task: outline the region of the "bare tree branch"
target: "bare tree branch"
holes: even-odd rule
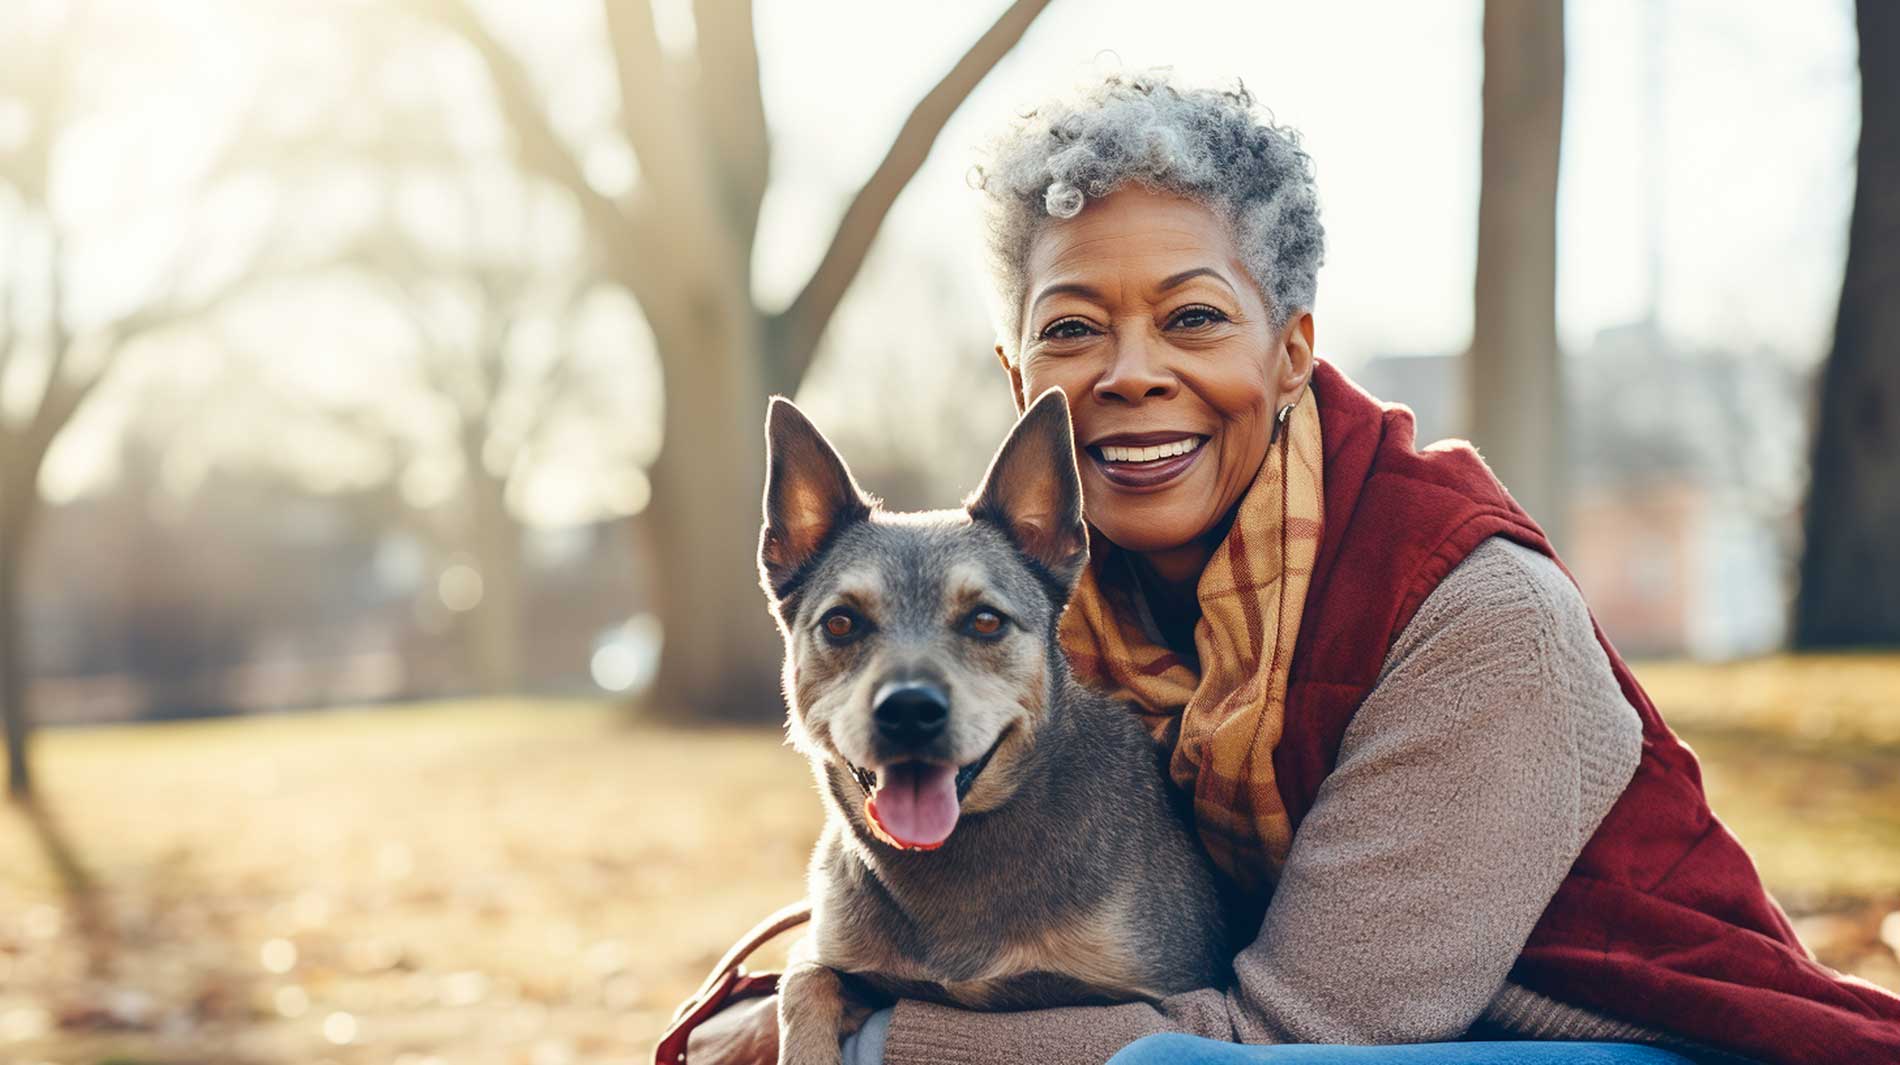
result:
[[[530,407],[528,422],[523,431],[520,447],[522,451],[531,451],[542,445],[567,392],[578,380],[571,353],[563,352],[550,362],[537,389],[536,399]]]
[[[14,301],[13,285],[16,280],[13,261],[4,253],[4,249],[17,246],[17,241],[0,239],[0,383],[7,379],[7,368],[14,354],[15,332],[13,319]],[[5,422],[4,413],[0,411],[0,440],[4,440]]]
[[[391,218],[369,228],[342,251],[341,261],[355,268],[386,293],[389,305],[404,319],[413,335],[416,354],[415,366],[424,388],[451,401],[460,419],[491,404],[495,394],[485,367],[474,377],[453,372],[458,357],[469,355],[469,343],[444,333],[430,312],[430,296],[425,286],[431,278],[466,278],[478,288],[481,319],[473,344],[478,359],[491,329],[489,308],[495,305],[500,281],[463,260],[439,256],[404,236],[400,226]]]
[[[648,2],[605,1],[602,6],[620,92],[619,124],[641,165],[645,179],[659,182],[663,190],[674,190],[682,180],[680,151],[674,135],[681,121],[669,77],[670,64],[660,47]]]
[[[819,339],[860,267],[892,204],[927,157],[935,139],[960,103],[1019,40],[1050,0],[1016,0],[914,108],[881,162],[851,202],[820,264],[794,301],[770,322],[776,349],[775,364],[768,367],[769,380],[776,391],[793,392],[809,365]]]
[[[25,456],[25,467],[36,471],[55,440],[106,377],[117,360],[115,354],[109,353],[101,357],[93,367],[81,374],[65,374],[47,383],[47,391],[21,436],[19,443]]]
[[[65,319],[64,240],[54,231],[47,248],[48,293],[44,336],[49,347],[47,365],[39,399],[23,427],[8,444],[19,452],[15,456],[18,474],[36,480],[38,470],[53,440],[98,383],[104,372],[103,364],[110,361],[109,356],[102,357],[100,366],[78,380],[69,380],[67,366],[74,343]]]
[[[50,360],[44,392],[50,394],[59,380],[72,346],[72,335],[65,318],[65,298],[66,280],[64,266],[65,241],[55,227],[49,214],[49,223],[46,325],[45,336],[50,348]]]
[[[450,353],[458,347],[452,338],[444,337],[427,311],[427,298],[421,287],[422,275],[371,269],[370,273],[390,294],[390,303],[408,324],[414,335],[417,374],[424,388],[447,399],[454,407],[459,417],[480,402],[449,369]]]
[[[311,418],[326,429],[355,439],[368,441],[391,456],[391,467],[401,467],[411,449],[406,437],[368,408],[329,401],[305,388],[290,388],[270,375],[253,371],[254,360],[234,357],[232,374],[240,376],[245,389],[288,413]],[[220,330],[219,341],[229,355],[236,353],[241,347]]]
[[[193,298],[157,297],[115,320],[81,334],[67,323],[64,312],[64,238],[55,233],[50,243],[48,327],[49,361],[42,394],[15,442],[25,469],[36,471],[54,441],[116,367],[131,344],[142,337],[189,322],[201,320],[258,286],[311,269],[262,263],[210,291]],[[73,358],[84,347],[97,353],[90,364],[80,368]]]
[[[513,308],[503,309],[513,301],[502,280],[492,272],[478,269],[472,272],[481,296],[473,356],[481,398],[479,410],[486,415],[499,400],[505,374],[504,363],[513,317]]]
[[[33,410],[19,441],[24,457],[24,467],[36,480],[38,470],[53,441],[103,380],[118,352],[110,348],[101,351],[94,366],[79,374],[68,373],[68,365],[77,341],[65,318],[65,240],[54,230],[48,244],[48,298],[46,336],[50,346],[48,366],[40,400]]]
[[[481,57],[491,77],[503,117],[514,132],[524,165],[531,171],[568,189],[577,199],[592,231],[607,251],[622,279],[639,295],[657,292],[657,273],[644,258],[627,250],[654,246],[646,237],[650,229],[642,221],[650,212],[638,205],[625,209],[590,185],[576,156],[555,131],[524,64],[499,42],[464,0],[434,0],[423,7],[440,24],[466,41]]]
[[[697,0],[694,9],[698,43],[698,58],[694,87],[695,108],[708,134],[724,211],[735,221],[735,231],[745,243],[748,260],[759,211],[768,182],[770,146],[760,82],[752,0]]]
[[[81,337],[64,324],[62,318],[53,335],[57,345],[53,349],[43,393],[22,435],[29,465],[34,467],[88,399],[120,363],[125,350],[138,338],[207,316],[261,282],[284,276],[272,271],[247,272],[229,284],[195,300],[154,302]],[[91,365],[76,369],[72,356],[82,347],[94,347],[98,352]],[[56,281],[54,305],[59,306],[58,286]],[[54,278],[62,274],[56,264]]]
[[[603,7],[621,92],[620,124],[641,165],[646,206],[666,204],[664,216],[653,214],[643,232],[646,248],[682,249],[690,243],[698,246],[704,269],[723,280],[736,280],[743,286],[749,279],[751,226],[741,226],[741,217],[725,208],[714,131],[689,106],[690,85],[660,47],[649,4],[610,0]],[[645,308],[663,307],[654,290],[636,292]],[[750,92],[758,92],[755,74]]]
[[[538,380],[534,384],[534,400],[529,406],[528,422],[521,437],[521,450],[530,451],[541,445],[565,396],[581,382],[576,365],[576,351],[571,335],[563,335],[561,348],[543,368]],[[566,321],[571,328],[573,308],[580,302],[578,296],[569,301]],[[570,328],[563,330],[564,334],[572,333]]]
[[[73,111],[73,92],[69,74],[81,29],[80,23],[90,14],[89,5],[71,11],[50,41],[24,41],[0,57],[0,72],[5,72],[7,92],[23,101],[33,117],[26,143],[0,156],[0,175],[16,186],[29,203],[44,206],[49,180],[53,142]]]

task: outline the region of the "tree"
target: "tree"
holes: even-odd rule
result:
[[[755,231],[769,176],[769,150],[750,0],[697,0],[695,55],[664,51],[645,3],[611,2],[600,5],[619,83],[619,131],[640,163],[640,184],[626,197],[609,196],[589,184],[575,151],[558,134],[527,69],[463,0],[417,0],[482,56],[525,168],[572,191],[598,240],[606,273],[634,295],[654,335],[664,374],[663,446],[651,471],[654,492],[646,520],[663,566],[652,576],[666,643],[653,701],[663,714],[758,720],[778,716],[777,649],[759,596],[754,565],[763,474],[762,418],[768,393],[795,391],[839,302],[855,277],[888,211],[961,101],[1024,34],[1049,0],[1015,0],[916,105],[878,166],[855,194],[819,264],[791,304],[777,311],[758,305],[749,280]]]
[[[1900,646],[1900,302],[1894,295],[1900,288],[1900,64],[1900,8],[1883,0],[1860,0],[1856,8],[1860,53],[1861,111],[1856,193],[1849,227],[1848,252],[1832,347],[1822,371],[1793,637],[1797,647]]]
[[[490,174],[482,197],[469,178],[431,168],[409,173],[435,201],[459,205],[461,239],[446,247],[412,231],[392,208],[340,256],[357,267],[408,326],[407,357],[393,396],[365,397],[348,409],[322,408],[308,396],[290,400],[290,406],[319,416],[389,453],[391,473],[399,480],[412,465],[448,456],[459,469],[460,492],[444,506],[422,502],[436,539],[471,562],[481,581],[481,597],[465,611],[471,669],[481,689],[494,695],[522,690],[526,578],[522,555],[525,527],[510,501],[561,432],[589,432],[593,476],[633,465],[638,438],[624,429],[625,412],[615,408],[608,364],[584,358],[577,332],[581,308],[600,288],[559,265],[573,258],[565,248],[537,257],[533,244],[551,228],[544,212],[534,211],[534,191],[512,174]],[[447,417],[419,420],[412,398],[423,396]]]
[[[0,157],[0,185],[13,195],[2,247],[38,250],[37,262],[17,264],[9,275],[0,265],[0,720],[4,720],[9,796],[24,800],[33,790],[29,756],[31,720],[26,703],[26,654],[22,596],[26,557],[40,513],[39,475],[53,443],[103,381],[131,339],[168,319],[166,315],[145,308],[82,331],[75,326],[66,297],[71,268],[71,241],[49,199],[57,143],[80,107],[68,72],[78,49],[76,20],[71,18],[48,29],[27,25],[8,35],[10,46],[0,53],[0,98],[21,107],[26,118],[24,143]],[[38,292],[30,324],[22,290]],[[16,368],[30,361],[37,373],[21,373]]]
[[[32,720],[27,703],[23,599],[27,557],[41,512],[40,474],[54,444],[133,346],[147,336],[200,316],[263,273],[244,271],[206,281],[182,247],[172,265],[138,302],[108,314],[79,315],[69,297],[81,242],[76,225],[56,208],[55,164],[65,138],[91,115],[76,72],[85,53],[84,12],[50,19],[24,14],[0,36],[0,108],[24,116],[23,140],[0,153],[0,246],[13,254],[0,265],[0,719],[4,724],[9,795],[25,799],[32,791],[29,751]],[[232,137],[204,167],[201,188],[229,170],[242,138]]]
[[[1563,4],[1557,0],[1485,0],[1482,156],[1473,336],[1467,361],[1472,437],[1509,491],[1557,542],[1562,540],[1566,496],[1564,487],[1562,371],[1555,316],[1556,202],[1564,80]]]

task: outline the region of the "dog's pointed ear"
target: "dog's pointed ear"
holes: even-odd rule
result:
[[[776,396],[769,403],[766,427],[768,466],[763,508],[764,520],[759,549],[759,566],[768,592],[778,601],[790,593],[798,575],[840,528],[867,517],[871,506],[835,449],[793,402]]]
[[[1008,534],[1016,546],[1050,574],[1066,594],[1088,559],[1088,539],[1083,515],[1082,494],[1066,397],[1059,388],[1050,388],[1030,405],[995,455],[981,485],[966,504],[973,519],[995,523]]]

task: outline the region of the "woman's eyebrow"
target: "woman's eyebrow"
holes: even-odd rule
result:
[[[1179,287],[1195,277],[1206,276],[1213,278],[1232,290],[1231,284],[1214,268],[1205,266],[1186,270],[1163,279],[1155,289],[1156,293],[1164,293]]]
[[[1072,294],[1099,302],[1099,293],[1094,287],[1078,282],[1059,282],[1050,284],[1039,291],[1029,305],[1032,309],[1045,299],[1053,295]]]
[[[1099,302],[1100,298],[1098,290],[1086,284],[1078,282],[1057,282],[1049,285],[1038,291],[1030,302],[1031,310],[1050,296],[1071,294]],[[1232,285],[1215,268],[1203,266],[1183,271],[1163,279],[1155,288],[1156,293],[1166,293],[1197,277],[1208,276],[1221,283],[1232,292]]]

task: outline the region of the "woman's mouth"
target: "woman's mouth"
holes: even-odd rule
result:
[[[1198,460],[1207,437],[1194,434],[1182,434],[1171,438],[1151,439],[1146,437],[1126,439],[1110,438],[1111,443],[1098,442],[1085,448],[1096,467],[1109,482],[1121,487],[1139,489],[1154,489],[1170,483],[1185,473]]]

